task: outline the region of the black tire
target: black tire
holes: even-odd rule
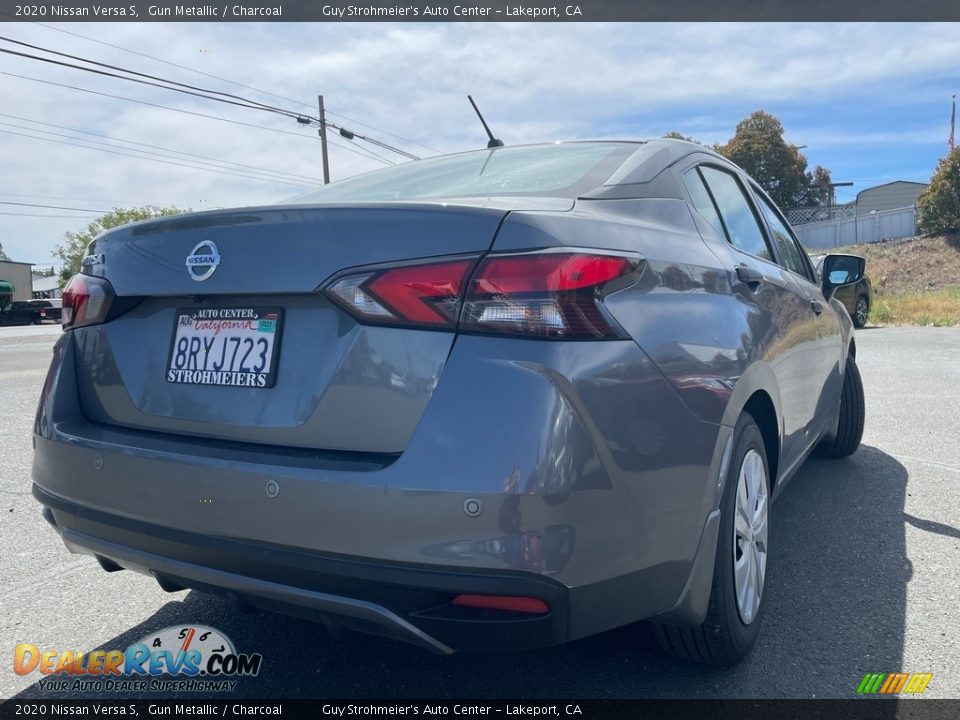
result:
[[[865,410],[865,401],[861,375],[853,357],[848,357],[845,370],[837,432],[835,437],[826,439],[817,446],[815,453],[818,457],[833,458],[842,458],[853,454],[860,445],[864,428]]]
[[[768,507],[771,495],[769,471],[763,438],[755,421],[749,414],[743,414],[739,420],[734,432],[734,448],[720,506],[721,514],[712,586],[707,614],[703,623],[697,627],[682,627],[653,622],[653,633],[658,644],[663,650],[686,660],[718,666],[734,665],[748,655],[759,634],[766,606],[765,598],[767,593],[761,590],[759,607],[749,624],[742,622],[738,608],[734,575],[734,518],[738,480],[743,461],[749,450],[756,450],[762,458],[767,487],[767,499]]]
[[[854,311],[851,318],[855,327],[859,329],[866,326],[869,315],[870,305],[869,300],[866,295],[860,293],[855,300]],[[860,305],[862,301],[864,308],[863,314],[860,311]]]

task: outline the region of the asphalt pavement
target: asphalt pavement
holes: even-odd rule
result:
[[[228,602],[195,592],[165,593],[150,579],[130,572],[104,573],[91,558],[71,555],[43,519],[30,493],[31,423],[58,326],[0,329],[0,602],[0,697],[57,698],[38,689],[38,675],[16,676],[10,663],[16,643],[27,642],[62,651],[123,648],[150,632],[175,624],[200,623],[223,630],[242,652],[261,652],[265,662],[259,677],[241,680],[235,694],[240,697],[621,698],[852,697],[865,672],[933,672],[926,696],[960,698],[960,384],[960,328],[879,328],[857,333],[858,359],[866,388],[867,418],[862,448],[848,460],[809,460],[773,507],[767,615],[755,652],[735,668],[720,670],[683,663],[660,653],[643,623],[548,650],[438,657],[400,643],[363,635],[330,636],[318,624],[265,613],[238,614]]]

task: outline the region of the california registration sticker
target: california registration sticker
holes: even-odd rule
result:
[[[258,326],[258,332],[265,333],[272,333],[276,330],[277,313],[266,313],[259,319]]]

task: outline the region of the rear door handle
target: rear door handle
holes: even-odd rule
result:
[[[814,313],[818,315],[818,316],[822,313],[823,309],[823,304],[818,301],[814,300],[811,303],[811,307]]]
[[[736,270],[737,276],[739,280],[754,289],[761,283],[763,282],[763,276],[761,272],[753,268],[746,265],[737,265]]]

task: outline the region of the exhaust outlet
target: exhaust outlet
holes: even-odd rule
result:
[[[52,527],[59,532],[59,528],[52,512],[49,507],[44,507],[42,510],[41,515],[48,523]]]
[[[101,568],[107,572],[111,573],[123,570],[125,569],[121,566],[108,558],[98,555],[94,555]]]
[[[162,575],[155,575],[156,579],[159,586],[166,592],[171,593],[186,590],[186,588],[174,582],[168,578]]]

